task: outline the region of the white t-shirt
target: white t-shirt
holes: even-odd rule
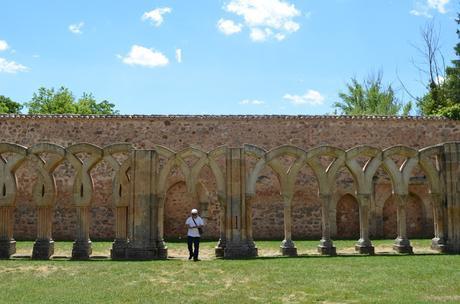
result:
[[[193,237],[200,237],[200,235],[198,229],[199,228],[190,228],[191,227],[197,226],[204,225],[204,222],[202,218],[198,216],[193,220],[191,216],[189,217],[188,217],[185,223],[189,228],[188,229],[188,231],[187,235]],[[196,222],[196,226],[194,222],[194,220]]]

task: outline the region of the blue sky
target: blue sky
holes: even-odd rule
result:
[[[50,1],[1,0],[0,5],[0,93],[22,103],[28,101],[40,86],[51,87],[67,86],[78,97],[84,92],[92,92],[98,100],[109,99],[124,114],[324,114],[333,112],[332,105],[351,77],[362,79],[372,72],[383,71],[384,81],[400,88],[398,76],[414,95],[423,95],[424,89],[420,82],[423,78],[411,62],[422,60],[413,45],[421,45],[420,28],[432,21],[439,30],[442,52],[448,64],[454,57],[453,47],[457,42],[455,18],[458,4],[451,0],[211,0],[132,1],[110,0]],[[407,102],[411,98],[400,89],[400,96]]]

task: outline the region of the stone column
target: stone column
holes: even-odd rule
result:
[[[13,214],[14,206],[0,206],[0,259],[7,259],[16,252],[16,242],[13,238]]]
[[[448,250],[446,243],[444,226],[445,226],[443,210],[442,205],[442,198],[441,194],[437,193],[433,193],[431,194],[433,206],[434,228],[434,237],[432,240],[431,248],[440,252],[447,252]]]
[[[52,238],[52,220],[53,214],[51,206],[38,206],[38,217],[37,238],[34,244],[32,256],[33,259],[39,259],[46,260],[50,258],[54,253],[54,242]]]
[[[215,253],[216,257],[224,257],[224,250],[226,246],[226,214],[225,205],[223,201],[224,199],[219,197],[220,206],[219,215],[219,239],[217,244],[215,248]]]
[[[116,220],[115,218],[116,223],[115,238],[114,242],[112,243],[111,256],[112,259],[124,259],[126,256],[126,250],[128,242],[128,207],[124,206],[117,206],[116,209]]]
[[[336,249],[333,245],[333,241],[331,239],[330,223],[330,219],[329,212],[332,201],[332,194],[324,194],[320,193],[321,206],[322,214],[322,237],[318,246],[318,252],[323,255],[336,255]]]
[[[408,196],[407,194],[396,194],[397,214],[397,231],[398,235],[394,242],[393,248],[396,252],[401,253],[407,253],[412,254],[413,250],[409,240],[407,236],[407,227],[406,212],[406,208]]]
[[[362,194],[358,193],[359,208],[360,230],[360,238],[355,246],[356,251],[362,254],[369,254],[374,255],[374,247],[373,247],[369,237],[369,221],[371,194]]]
[[[287,256],[297,256],[297,249],[292,239],[292,197],[283,195],[284,205],[284,239],[281,244],[280,249],[282,255]]]
[[[246,175],[244,157],[244,153],[242,148],[229,148],[226,157],[227,198],[226,215],[226,237],[227,243],[224,252],[224,258],[242,258],[253,257],[257,255],[257,249],[253,241],[250,241],[247,236],[247,217],[246,219],[247,208],[245,200],[245,183]]]
[[[89,259],[92,252],[92,245],[91,241],[89,237],[89,214],[90,206],[77,206],[76,211],[77,219],[76,238],[73,244],[72,255],[72,259],[80,260]]]
[[[444,174],[445,181],[446,199],[447,233],[447,247],[449,252],[454,253],[460,253],[460,194],[458,189],[460,188],[459,181],[460,150],[459,143],[444,143],[443,164]]]
[[[167,257],[167,248],[164,244],[163,239],[163,228],[162,224],[164,197],[160,197],[156,192],[157,178],[157,161],[156,152],[151,150],[132,150],[132,198],[129,209],[129,242],[126,251],[126,259],[140,260],[163,259]]]

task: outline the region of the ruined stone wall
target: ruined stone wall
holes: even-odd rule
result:
[[[17,143],[26,146],[41,142],[52,142],[66,147],[75,143],[86,142],[102,146],[118,142],[128,142],[138,149],[152,149],[157,143],[177,151],[191,145],[208,151],[220,145],[237,146],[249,143],[268,149],[290,143],[306,150],[321,145],[332,145],[345,149],[364,144],[382,148],[400,144],[416,148],[420,148],[443,142],[460,140],[460,123],[444,119],[347,117],[323,116],[126,116],[86,117],[64,116],[0,116],[0,141]],[[270,169],[265,169],[257,184],[257,197],[253,204],[254,238],[283,238],[283,205],[276,176]],[[296,193],[293,203],[293,238],[318,238],[321,234],[321,217],[316,180],[310,169],[303,169],[296,185]],[[95,186],[95,196],[92,203],[90,236],[94,239],[114,239],[114,211],[111,202],[111,168],[102,162],[93,171]],[[56,171],[58,190],[58,199],[54,209],[53,236],[57,239],[73,239],[75,228],[75,211],[72,206],[71,193],[73,170],[69,163],[63,163]],[[15,239],[34,239],[36,234],[36,210],[31,201],[31,186],[36,177],[32,173],[31,164],[26,162],[18,173],[19,193],[15,215]],[[356,228],[357,205],[353,198],[354,188],[350,173],[343,172],[337,182],[336,199],[338,210],[331,216],[335,219],[332,230],[339,237],[358,237],[359,232]],[[183,224],[189,209],[200,205],[186,190],[179,177],[169,190],[165,208],[165,234],[167,239],[183,237],[186,232]],[[371,231],[374,236],[392,236],[395,217],[394,205],[391,197],[391,183],[383,172],[376,181],[374,215]],[[426,183],[422,176],[418,176],[417,182],[411,185],[412,194],[409,208],[414,215],[409,217],[409,236],[432,235],[432,217]],[[209,174],[203,173],[201,179],[209,193],[207,237],[217,238],[219,228],[219,210],[215,184]]]

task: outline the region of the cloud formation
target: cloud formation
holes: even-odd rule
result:
[[[157,8],[151,11],[143,13],[142,20],[144,21],[149,20],[157,27],[158,27],[162,24],[164,20],[163,15],[172,12],[172,9],[168,7],[165,7],[161,8]]]
[[[9,61],[4,58],[1,58],[0,56],[0,72],[9,73],[13,74],[19,72],[24,72],[28,70],[29,69],[25,66],[17,63],[13,61]]]
[[[284,94],[283,99],[295,105],[306,105],[304,104],[313,105],[322,105],[325,99],[320,93],[320,92],[313,90],[309,90],[303,95],[298,95]]]
[[[447,11],[446,6],[449,4],[450,0],[417,0],[415,3],[414,9],[410,11],[410,14],[417,16],[421,16],[429,18],[433,17],[431,13],[432,11],[436,11],[441,14],[443,14],[447,13]]]
[[[217,26],[219,30],[220,31],[226,35],[231,35],[240,32],[242,28],[242,25],[240,24],[236,24],[234,21],[230,20],[221,19],[218,21]]]
[[[220,31],[227,35],[233,34],[241,31],[243,26],[249,29],[251,39],[256,42],[262,42],[272,38],[280,41],[285,39],[286,35],[296,32],[300,29],[300,24],[294,21],[294,18],[300,16],[301,12],[292,4],[285,0],[232,0],[223,8],[228,12],[243,18],[243,24],[238,24],[231,20],[220,19],[218,23],[218,27]]]
[[[176,49],[175,53],[176,61],[179,63],[183,62],[182,61],[182,50],[180,49]]]
[[[152,49],[137,45],[133,45],[129,53],[125,57],[119,56],[125,64],[132,65],[137,65],[152,68],[156,67],[160,67],[168,65],[169,61],[167,57],[160,52],[156,51]]]
[[[4,40],[0,40],[0,51],[4,51],[9,48],[9,47],[8,43]]]
[[[80,22],[77,24],[73,24],[69,25],[68,30],[69,28],[69,31],[75,34],[80,34],[84,33],[82,31],[83,25],[84,27],[84,22]]]

